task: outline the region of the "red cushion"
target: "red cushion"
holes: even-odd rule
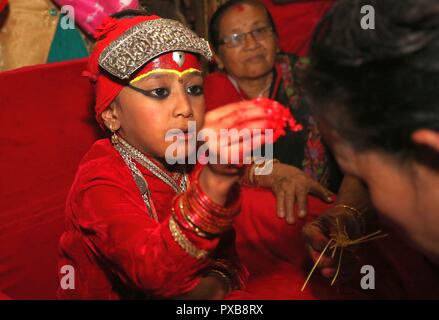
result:
[[[79,161],[99,135],[99,130],[95,124],[92,105],[92,89],[87,79],[81,76],[81,72],[85,69],[86,59],[73,61],[28,67],[6,72],[0,73],[0,147],[2,175],[0,181],[1,194],[0,201],[0,290],[14,299],[37,299],[55,298],[55,290],[57,286],[57,242],[64,225],[64,207],[66,197]]]

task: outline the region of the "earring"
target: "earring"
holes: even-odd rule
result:
[[[117,144],[119,143],[118,134],[117,136],[116,132],[113,132],[112,137],[111,135],[111,140],[112,144],[116,145]]]
[[[118,136],[116,132],[118,131],[113,129],[113,124],[109,124],[109,128],[112,133],[111,140],[113,144],[115,144],[119,143]]]

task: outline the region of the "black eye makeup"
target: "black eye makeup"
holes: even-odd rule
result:
[[[166,99],[171,93],[172,92],[168,89],[163,87],[156,88],[149,90],[142,89],[137,87],[130,84],[127,86],[135,91],[140,93],[147,97],[162,100]],[[186,88],[186,93],[192,96],[200,96],[204,94],[204,90],[202,85],[191,85]]]
[[[173,89],[179,90],[173,86],[177,84],[170,80],[168,75],[153,75],[142,84],[136,84],[136,85],[129,83],[127,86],[131,89],[149,98],[160,100],[164,100],[170,96],[174,90]],[[184,90],[187,95],[195,97],[204,95],[203,84],[203,79],[201,74],[196,73],[192,73],[178,78],[178,86],[183,86]],[[154,82],[149,82],[152,80]]]
[[[144,95],[145,96],[156,99],[162,100],[166,98],[170,95],[170,90],[166,88],[163,87],[155,88],[151,90],[145,90],[134,86],[130,84],[129,83],[128,87]]]
[[[162,99],[168,97],[170,93],[170,91],[166,88],[158,88],[148,91],[149,95],[150,96],[156,98]]]

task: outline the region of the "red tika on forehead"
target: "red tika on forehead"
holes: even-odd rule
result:
[[[240,12],[244,11],[245,7],[243,4],[238,4],[233,7],[233,8],[238,11]]]

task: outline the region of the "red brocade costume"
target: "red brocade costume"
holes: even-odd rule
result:
[[[168,225],[172,200],[176,194],[169,186],[141,166],[137,165],[148,183],[158,216],[158,223],[148,216],[143,200],[127,166],[108,140],[99,140],[86,155],[81,163],[67,202],[67,229],[60,241],[62,256],[60,265],[71,265],[75,267],[76,281],[76,290],[59,290],[60,298],[103,299],[128,298],[144,298],[148,296],[167,298],[190,291],[199,283],[200,277],[197,273],[206,267],[206,263],[189,256],[172,238]],[[206,240],[187,234],[188,238],[199,247],[207,250],[218,246],[219,239]]]

